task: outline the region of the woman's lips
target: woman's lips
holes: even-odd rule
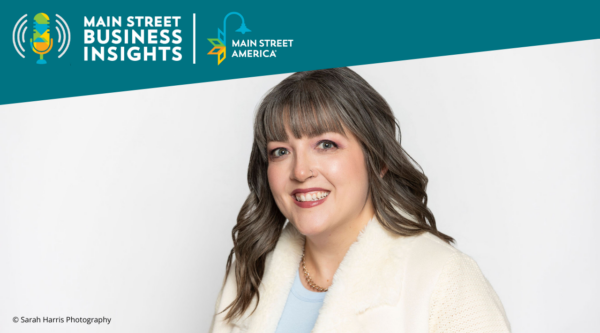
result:
[[[293,190],[291,194],[294,195],[298,193],[305,193],[321,191],[322,192],[328,192],[330,191],[322,188],[314,187],[310,187],[312,188],[300,189]]]
[[[309,208],[317,206],[325,202],[330,193],[329,191],[321,189],[314,191],[314,189],[310,189],[314,192],[306,192],[306,190],[297,190],[292,193],[292,199],[297,206],[301,208]],[[297,197],[307,197],[304,199],[308,199],[313,194],[314,194],[313,198],[321,196],[321,198],[317,200],[311,200],[299,201]]]

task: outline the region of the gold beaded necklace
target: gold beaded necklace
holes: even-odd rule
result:
[[[305,264],[305,247],[304,245],[302,256],[302,261],[301,261],[305,277],[309,286],[318,291],[319,292],[327,292],[328,290],[328,288],[322,288],[313,283],[313,282],[310,277],[309,274],[306,269]]]

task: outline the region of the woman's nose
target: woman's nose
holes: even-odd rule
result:
[[[292,178],[298,181],[303,182],[310,178],[316,176],[316,172],[311,162],[311,160],[306,154],[298,153],[294,156],[295,158],[292,173]]]

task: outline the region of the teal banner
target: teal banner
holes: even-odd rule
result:
[[[310,1],[296,2],[203,2],[113,1],[91,2],[11,1],[3,5],[0,23],[0,59],[1,77],[0,104],[7,104],[169,86],[335,67],[377,63],[586,40],[600,38],[598,19],[600,1],[457,1],[424,1],[366,2],[362,3]]]

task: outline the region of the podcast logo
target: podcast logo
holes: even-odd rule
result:
[[[232,15],[236,15],[240,17],[242,21],[240,28],[235,31],[244,34],[247,32],[252,32],[245,26],[245,21],[243,17],[240,13],[235,12],[231,12],[225,16],[223,26],[223,31],[220,29],[218,29],[218,38],[214,39],[209,38],[208,41],[213,45],[213,49],[207,54],[212,55],[218,55],[218,66],[226,57],[226,47],[227,43],[226,34],[226,23],[228,18]]]
[[[48,53],[53,49],[57,49],[54,46],[54,38],[51,38],[51,21],[49,16],[44,13],[39,13],[34,16],[31,34],[29,40],[29,46],[33,52],[40,56],[36,63],[41,65],[47,63],[43,56]],[[58,58],[61,58],[68,50],[70,43],[71,35],[69,27],[67,23],[60,15],[56,14],[55,27],[58,38]],[[26,33],[28,28],[27,23],[27,13],[17,21],[14,27],[12,38],[15,49],[20,56],[24,59],[26,51],[22,44],[26,44]]]

